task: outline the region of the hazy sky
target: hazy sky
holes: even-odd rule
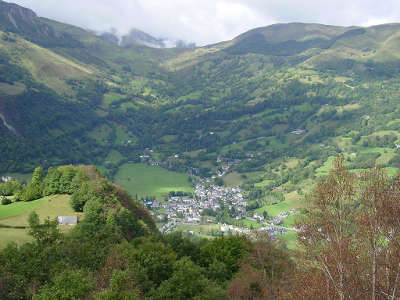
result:
[[[392,22],[400,22],[400,0],[251,0],[104,0],[7,0],[35,10],[38,15],[64,22],[99,31],[106,31],[113,27],[117,29],[120,34],[124,34],[131,28],[138,28],[157,37],[168,37],[172,39],[180,39],[200,45],[208,44],[230,39],[250,29],[275,23],[298,22],[310,22],[337,25],[371,25]]]

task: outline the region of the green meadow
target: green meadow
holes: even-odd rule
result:
[[[181,191],[189,193],[193,193],[193,189],[187,175],[167,170],[157,166],[152,166],[145,164],[140,164],[131,163],[129,164],[125,164],[120,167],[114,178],[114,182],[126,190],[130,195],[134,197],[137,195],[139,198],[147,196],[153,196],[157,199],[162,200],[171,191]]]
[[[28,227],[28,217],[31,212],[34,211],[38,214],[41,220],[43,220],[47,218],[54,219],[58,216],[67,216],[78,215],[79,218],[82,214],[74,212],[70,204],[70,195],[53,195],[29,202],[14,202],[8,205],[0,205],[0,248],[5,247],[8,243],[13,242],[20,244],[31,240],[31,238],[28,234],[29,228],[15,228],[18,227]],[[72,228],[69,226],[65,227],[60,228],[63,232]]]

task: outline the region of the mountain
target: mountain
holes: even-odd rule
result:
[[[4,31],[18,34],[28,40],[40,45],[53,46],[67,46],[71,47],[78,46],[77,41],[73,39],[67,34],[55,31],[51,26],[49,26],[31,10],[12,3],[8,3],[0,0],[0,29]]]
[[[0,24],[0,112],[1,116],[0,131],[0,170],[26,172],[38,165],[49,166],[70,163],[95,164],[111,178],[126,162],[139,162],[146,156],[167,168],[208,177],[221,173],[226,183],[232,178],[248,190],[262,190],[254,199],[260,206],[268,189],[277,188],[288,194],[307,185],[308,179],[323,174],[334,156],[344,154],[353,170],[360,170],[375,162],[394,172],[400,167],[396,146],[399,142],[400,117],[397,103],[400,74],[400,24],[390,24],[368,27],[346,27],[296,23],[271,25],[246,32],[230,41],[192,49],[185,48],[157,49],[137,44],[134,39],[156,42],[146,35],[136,31],[125,42],[126,47],[119,47],[113,38],[102,37],[77,27],[38,17],[31,11],[12,4],[0,2],[2,6]]]
[[[129,33],[123,36],[121,42],[121,46],[126,47],[137,44],[155,48],[162,48],[166,47],[162,39],[158,39],[140,30],[136,29],[132,29]]]

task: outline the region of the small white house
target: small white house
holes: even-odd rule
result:
[[[58,215],[57,220],[60,226],[61,225],[76,225],[78,221],[78,220],[77,216],[59,216]]]

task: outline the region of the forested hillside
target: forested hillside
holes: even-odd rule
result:
[[[139,46],[120,47],[80,28],[37,17],[32,11],[2,1],[0,56],[0,77],[1,149],[0,168],[3,172],[30,171],[38,164],[46,166],[68,163],[91,163],[106,167],[110,176],[126,161],[136,161],[146,148],[153,149],[155,159],[181,171],[190,169],[205,177],[213,174],[221,165],[215,162],[219,155],[225,160],[240,159],[247,162],[235,167],[240,171],[256,171],[284,156],[305,159],[316,169],[332,154],[359,152],[367,144],[373,147],[395,147],[397,123],[398,49],[399,24],[389,24],[367,28],[339,27],[311,24],[280,24],[252,30],[231,41],[195,49],[155,49]],[[354,158],[354,167],[362,167],[358,163]],[[381,159],[386,167],[389,160]],[[320,143],[330,149],[321,149]]]

